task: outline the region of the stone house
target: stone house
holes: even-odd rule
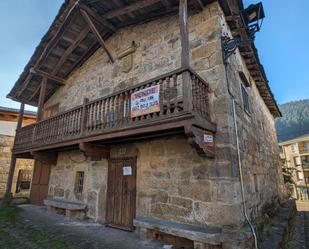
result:
[[[19,110],[5,107],[0,107],[0,199],[4,194],[10,166],[11,156],[12,155],[11,151],[13,147],[16,127],[17,127],[17,122]],[[33,160],[24,159],[20,159],[17,163],[15,172],[14,174],[12,187],[11,191],[14,195],[18,193],[22,193],[28,195],[30,186],[31,177],[33,166]],[[23,124],[28,125],[35,122],[36,118],[36,112],[25,111],[23,118]]]
[[[31,190],[31,203],[47,205],[50,210],[78,218],[87,217],[112,227],[139,232],[142,236],[153,237],[199,248],[252,248],[258,227],[264,222],[264,209],[277,204],[284,199],[274,118],[281,115],[270,89],[254,43],[242,44],[227,60],[222,38],[239,37],[245,40],[249,32],[238,14],[244,9],[242,1],[177,0],[106,1],[89,0],[85,1],[65,1],[52,25],[40,43],[8,97],[19,102],[38,106],[38,123],[18,129],[13,153],[17,158],[30,157],[36,159]]]
[[[302,200],[309,200],[309,140],[309,134],[307,134],[302,136],[282,142],[279,144],[282,150],[281,155],[284,163],[284,167],[291,173],[294,185],[292,196],[297,199]]]

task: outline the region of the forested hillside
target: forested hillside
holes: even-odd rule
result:
[[[283,116],[282,118],[276,118],[276,125],[278,137],[279,142],[291,139],[301,135],[309,133],[309,99],[305,99],[307,100],[294,101],[283,104],[279,106]]]

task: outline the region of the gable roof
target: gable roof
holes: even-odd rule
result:
[[[178,13],[178,8],[179,0],[69,0],[65,0],[51,26],[41,41],[27,65],[7,97],[13,100],[36,106],[38,105],[40,89],[40,83],[43,75],[48,75],[45,100],[46,101],[51,97],[76,68],[80,67],[100,46],[95,36],[90,30],[79,9],[87,13],[95,24],[104,40],[108,39],[118,30],[123,27],[153,20],[169,15],[174,15]],[[264,71],[259,61],[256,49],[253,44],[253,57],[256,58],[257,71],[261,71],[261,83],[257,84],[259,90],[263,99],[271,112],[275,116],[282,116],[269,87]],[[243,8],[242,0],[218,0],[226,16],[232,16]],[[216,0],[188,0],[188,7],[190,12],[198,12],[202,10],[204,6]]]

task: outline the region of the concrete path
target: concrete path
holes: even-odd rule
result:
[[[296,203],[297,207],[297,214],[291,228],[292,229],[289,240],[285,245],[285,249],[309,249],[309,202],[298,202]]]
[[[47,213],[46,208],[27,204],[19,206],[23,211],[21,212],[22,222],[37,229],[42,229],[54,235],[60,235],[65,240],[69,242],[77,248],[86,249],[160,249],[164,246],[158,243],[141,241],[135,233],[109,228],[106,227],[100,224],[86,221],[74,221],[65,219],[64,216]]]

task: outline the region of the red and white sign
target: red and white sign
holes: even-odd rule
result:
[[[160,111],[159,96],[160,89],[160,85],[156,85],[156,86],[149,87],[136,92],[132,93],[131,98],[131,118],[151,113],[158,112]]]
[[[206,132],[203,134],[203,141],[206,146],[210,146],[210,147],[214,146],[214,137],[212,133]]]

